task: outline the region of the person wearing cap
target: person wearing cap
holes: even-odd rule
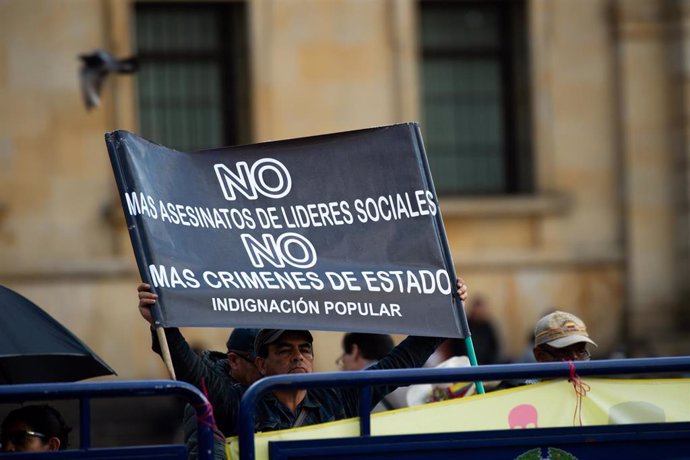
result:
[[[254,342],[258,329],[251,329],[235,328],[230,335],[226,343],[227,352],[202,350],[198,352],[191,348],[182,335],[178,328],[166,328],[165,331],[168,342],[184,342],[186,350],[196,354],[199,359],[191,359],[195,367],[200,366],[207,378],[205,384],[210,393],[213,389],[214,382],[222,386],[224,381],[231,383],[240,383],[248,386],[259,378],[260,374],[254,363],[255,356],[254,349]],[[154,320],[150,309],[157,299],[157,295],[150,292],[151,286],[145,283],[140,283],[137,288],[139,299],[139,311],[143,318],[151,325],[152,343],[152,350],[161,356],[161,349],[153,326]],[[173,366],[177,375],[186,373],[187,369],[173,358]],[[190,381],[190,383],[201,389],[201,382]],[[215,374],[213,382],[209,382],[208,377]]]
[[[584,322],[578,317],[572,314],[557,310],[542,317],[535,326],[533,355],[537,362],[586,361],[590,360],[590,353],[587,348],[589,344],[598,346],[589,336]],[[511,380],[503,381],[494,388],[498,390],[539,382],[535,378],[525,380]]]
[[[276,390],[259,401],[256,406],[255,431],[271,431],[322,423],[359,416],[360,392],[358,388],[332,388],[318,387],[307,389],[298,389]],[[313,338],[309,331],[270,329],[261,329],[257,335],[255,349],[257,354],[256,363],[263,376],[300,373],[311,373],[314,359]],[[415,368],[422,366],[440,343],[446,339],[434,337],[421,337],[409,336],[389,353],[374,364],[370,365],[366,370]],[[372,407],[376,405],[388,394],[396,389],[396,385],[381,385],[372,388]],[[458,279],[458,293],[463,300],[466,298],[466,288]]]
[[[555,311],[543,317],[537,322],[534,334],[534,346],[533,353],[537,362],[582,361],[588,361],[591,355],[586,347],[590,344],[596,347],[597,345],[589,336],[585,324],[578,316],[562,311]]]
[[[255,358],[254,343],[258,329],[234,328],[226,343],[227,352],[204,350],[196,352],[187,342],[178,328],[165,328],[166,339],[169,347],[173,366],[177,379],[190,383],[206,394],[213,407],[217,428],[220,432],[214,438],[217,442],[219,437],[221,442],[216,443],[214,454],[219,458],[225,458],[224,443],[227,427],[223,422],[227,418],[223,410],[229,403],[227,397],[229,390],[235,385],[240,385],[246,388],[262,376],[254,363]],[[150,310],[158,296],[150,291],[150,285],[141,282],[137,288],[139,299],[138,307],[141,315],[151,326],[152,350],[162,356],[160,344],[153,328],[153,317]],[[197,438],[196,433],[197,423],[195,410],[187,404],[184,411],[183,425],[184,437],[190,459],[197,459]]]
[[[205,350],[196,353],[201,357],[200,363],[204,373],[203,377],[206,388],[200,388],[208,394],[225,392],[227,385],[240,384],[248,386],[258,380],[261,376],[255,364],[254,342],[258,329],[235,328],[230,335],[226,343],[227,353]],[[198,459],[197,419],[195,409],[187,403],[184,410],[183,423],[183,434],[188,453],[188,460]],[[216,442],[214,450],[214,458],[225,460],[224,437],[223,432],[216,432],[214,438]],[[157,338],[154,333],[154,344],[157,344]],[[213,378],[210,374],[216,374],[218,378]]]
[[[257,402],[255,416],[255,431],[271,431],[358,416],[360,394],[358,388],[314,388],[308,390],[298,389],[278,390],[266,395]],[[262,376],[308,373],[313,372],[314,349],[313,337],[309,331],[302,330],[261,329],[257,334],[254,344],[256,366]],[[410,336],[370,369],[388,369],[421,367],[443,338],[417,337]],[[224,391],[209,391],[208,396],[213,408],[217,426],[227,437],[239,434],[239,403],[248,385],[236,383],[224,386]],[[177,328],[166,328],[165,332],[172,360],[178,379],[201,388],[205,369],[200,365],[199,359]],[[149,291],[150,286],[142,283],[139,287],[139,309],[142,315],[152,323],[150,308],[156,301],[157,295]],[[381,386],[373,389],[372,405],[376,404],[389,392],[394,390],[395,386]],[[467,297],[467,288],[459,278],[457,284],[457,294],[463,302]],[[215,378],[216,374],[210,373],[210,377]]]

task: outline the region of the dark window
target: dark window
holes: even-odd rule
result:
[[[167,146],[186,151],[250,142],[249,91],[247,49],[246,7],[243,2],[221,3],[136,3],[136,43],[140,66],[138,74],[138,92],[140,132],[142,136]]]
[[[446,1],[420,1],[420,22],[423,119],[422,130],[436,189],[439,194],[509,194],[530,192],[532,188],[532,164],[531,160],[526,18],[524,2],[516,0]]]

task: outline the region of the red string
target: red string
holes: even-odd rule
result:
[[[197,420],[201,423],[212,428],[213,430],[216,426],[213,409],[211,403],[207,401],[206,403],[195,405],[196,413]],[[208,401],[208,393],[205,382],[205,380],[202,376],[201,383],[202,391]],[[199,410],[200,408],[203,412],[199,416]]]
[[[576,396],[576,405],[573,420],[573,425],[575,425],[577,421],[581,427],[582,425],[582,409],[583,399],[591,389],[589,385],[583,382],[579,376],[577,375],[575,366],[572,361],[568,361],[570,373],[569,381],[573,384]]]

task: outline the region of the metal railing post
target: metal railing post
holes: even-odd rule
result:
[[[91,445],[91,410],[90,398],[84,397],[79,399],[80,427],[80,449],[88,449]]]
[[[360,436],[371,436],[371,420],[370,416],[371,410],[372,388],[369,384],[361,387],[360,391],[359,410]]]

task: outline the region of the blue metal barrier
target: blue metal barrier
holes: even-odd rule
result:
[[[579,376],[637,374],[650,374],[674,372],[690,372],[690,356],[685,357],[651,358],[612,360],[602,360],[583,362],[535,363],[525,364],[491,365],[461,368],[384,370],[271,376],[262,379],[253,384],[244,395],[240,404],[240,422],[239,439],[241,460],[251,460],[255,459],[254,430],[255,422],[254,409],[258,400],[270,391],[281,389],[307,389],[317,387],[360,387],[360,436],[369,436],[370,430],[371,386],[389,384],[404,385],[426,383],[462,382],[535,378],[556,378],[570,377],[572,365]]]
[[[397,435],[306,440],[274,441],[270,443],[269,452],[270,460],[342,460],[346,459],[369,460],[393,459],[398,460],[446,460],[455,458],[463,459],[500,460],[512,459],[519,460],[607,460],[614,459],[637,460],[686,460],[690,458],[690,423],[685,422],[661,423],[527,429],[517,430],[495,430],[425,434]]]
[[[78,450],[51,452],[49,458],[124,458],[137,456],[139,458],[164,458],[161,453],[169,446],[149,446],[121,448],[97,449],[91,448],[91,430],[90,399],[95,398],[161,396],[179,396],[184,398],[195,408],[198,421],[199,459],[213,460],[213,433],[206,409],[208,402],[205,396],[197,388],[184,382],[168,380],[155,380],[151,381],[120,381],[5,385],[0,385],[0,402],[57,400],[78,399],[80,403],[80,445]],[[12,458],[19,458],[17,454],[12,454]],[[34,454],[31,458],[40,458]]]

